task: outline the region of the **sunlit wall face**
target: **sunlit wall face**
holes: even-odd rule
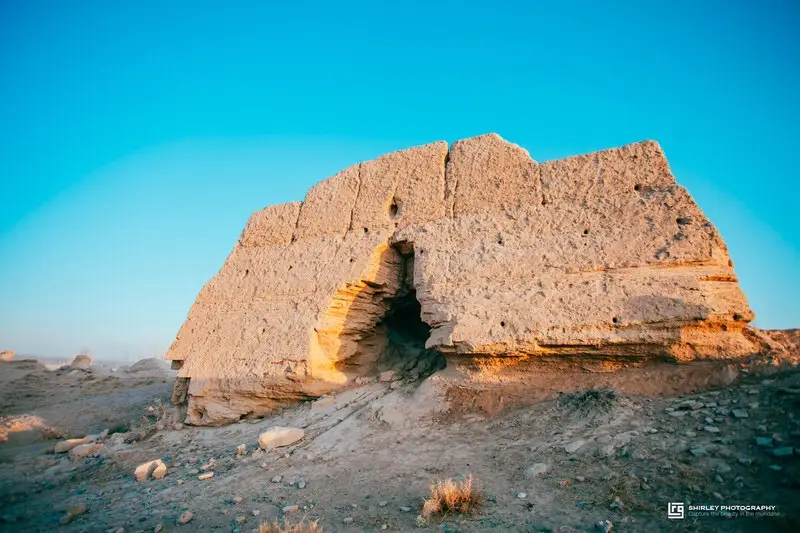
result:
[[[0,207],[0,349],[65,357],[87,347],[99,357],[132,359],[159,354],[168,346],[202,284],[218,270],[251,212],[268,204],[301,199],[307,187],[349,165],[390,151],[436,140],[453,140],[491,131],[527,148],[540,162],[651,138],[661,142],[679,182],[687,187],[725,237],[743,287],[762,327],[797,327],[800,311],[793,298],[800,293],[800,208],[795,190],[800,103],[796,98],[800,47],[795,29],[800,21],[796,2],[775,2],[768,6],[723,2],[642,7],[641,2],[528,5],[519,2],[431,4],[407,1],[401,10],[367,2],[344,9],[339,5],[250,2],[223,9],[209,2],[138,3],[129,7],[103,2],[33,2],[0,5]]]

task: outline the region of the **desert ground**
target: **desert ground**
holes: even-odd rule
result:
[[[174,373],[161,360],[144,360],[129,367],[48,368],[32,359],[0,363],[0,532],[257,531],[261,523],[293,524],[314,521],[325,532],[410,531],[471,532],[485,531],[556,532],[599,531],[800,531],[800,376],[796,361],[761,358],[709,366],[660,364],[608,373],[584,372],[577,376],[542,374],[536,401],[503,403],[503,398],[452,386],[450,367],[422,380],[364,380],[330,396],[287,407],[271,416],[219,427],[184,426],[180,409],[168,404]],[[473,513],[420,516],[433,481],[451,478],[460,483],[470,475],[484,502]],[[273,426],[303,429],[303,438],[287,446],[262,451],[258,436]],[[689,505],[775,505],[775,513],[714,512],[718,516],[690,516]],[[163,478],[138,481],[133,473],[140,464],[160,459],[167,466]],[[62,454],[53,452],[59,442],[88,436],[87,445]],[[667,502],[685,503],[684,519],[667,519]]]

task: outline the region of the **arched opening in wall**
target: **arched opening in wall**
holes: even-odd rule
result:
[[[393,296],[386,299],[386,310],[375,330],[376,335],[385,335],[385,346],[378,362],[378,369],[382,371],[394,370],[400,378],[420,379],[446,367],[446,361],[444,355],[438,351],[426,349],[425,344],[430,335],[431,327],[422,320],[422,309],[413,285],[415,260],[413,245],[407,242],[402,242],[392,245],[402,259],[398,292]]]
[[[348,284],[339,290],[325,317],[317,326],[318,341],[328,360],[334,362],[335,370],[349,382],[364,378],[374,378],[380,375],[386,380],[421,379],[445,367],[447,361],[439,351],[426,349],[425,344],[430,334],[431,327],[422,320],[422,310],[413,285],[414,259],[413,247],[407,243],[399,243],[377,251],[371,262],[370,277],[353,284]],[[382,374],[392,370],[394,374]]]

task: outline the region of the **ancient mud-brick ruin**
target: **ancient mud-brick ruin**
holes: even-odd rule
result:
[[[676,184],[660,146],[651,141],[541,164],[533,161],[525,150],[492,134],[447,144],[439,142],[394,153],[349,168],[311,188],[304,201],[272,206],[254,214],[218,274],[202,289],[166,357],[180,370],[173,400],[188,404],[188,423],[216,424],[265,413],[284,402],[315,397],[354,381],[390,369],[407,378],[423,377],[448,365],[468,361],[525,361],[543,357],[585,357],[609,361],[686,360],[742,356],[755,350],[742,330],[754,317],[739,286],[723,240],[684,188]]]

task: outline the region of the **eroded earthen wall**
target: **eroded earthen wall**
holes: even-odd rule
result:
[[[538,165],[523,149],[492,134],[447,144],[441,142],[398,152],[351,167],[311,188],[304,201],[269,207],[253,215],[220,272],[203,288],[168,353],[188,382],[189,422],[219,423],[266,411],[285,401],[317,396],[354,378],[345,368],[348,360],[370,361],[381,348],[370,335],[401,288],[403,262],[399,252],[413,253],[413,288],[422,308],[422,319],[432,327],[426,346],[447,353],[507,356],[592,355],[613,358],[667,357],[679,360],[742,355],[754,349],[741,330],[753,317],[738,284],[723,240],[686,191],[674,181],[660,146],[651,141]]]

